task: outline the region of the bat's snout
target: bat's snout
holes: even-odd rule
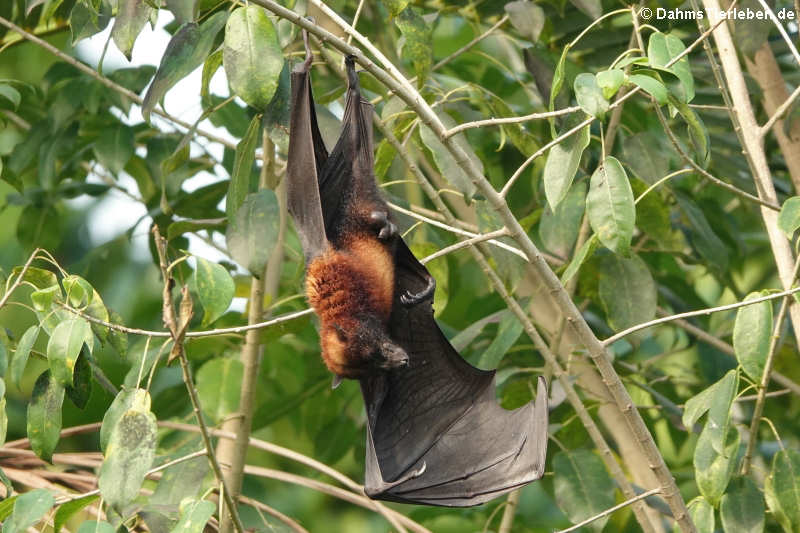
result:
[[[389,342],[384,342],[381,346],[381,351],[382,359],[381,366],[386,369],[402,367],[407,365],[409,361],[409,357],[407,353],[404,349],[393,343]]]

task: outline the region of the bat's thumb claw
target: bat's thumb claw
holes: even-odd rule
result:
[[[412,474],[412,478],[418,477],[424,473],[426,470],[426,466],[427,468],[426,462],[423,462],[422,466]]]

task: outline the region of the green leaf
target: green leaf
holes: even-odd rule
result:
[[[204,314],[202,326],[207,326],[221,316],[229,307],[234,295],[235,289],[234,281],[226,269],[219,264],[197,257],[197,269],[195,274],[197,290],[200,302],[204,309]]]
[[[275,93],[284,60],[275,28],[262,7],[251,4],[244,7],[239,7],[232,12],[226,24],[223,51],[223,65],[229,82],[234,93],[250,105],[260,110],[265,109]]]
[[[210,501],[204,500],[196,500],[187,498],[180,503],[180,519],[170,533],[202,533],[206,524],[216,510],[216,505]]]
[[[20,339],[10,365],[10,370],[9,377],[12,383],[19,388],[21,383],[22,378],[29,356],[31,350],[35,343],[39,333],[39,329],[38,325],[33,325],[27,329]]]
[[[30,283],[38,289],[45,289],[54,286],[58,286],[58,277],[51,271],[35,267],[28,267],[23,277],[23,281]],[[12,271],[12,278],[16,279],[22,271],[22,267],[15,267]]]
[[[578,168],[584,151],[590,141],[590,129],[588,125],[579,131],[555,145],[551,148],[546,161],[543,173],[544,189],[550,208],[555,210],[569,190]]]
[[[690,228],[690,235],[692,243],[699,254],[713,269],[719,272],[725,272],[728,266],[729,260],[728,248],[714,231],[700,208],[694,201],[680,193],[676,193],[675,197],[679,206],[688,220]]]
[[[627,258],[612,254],[608,254],[603,257],[598,266],[598,289],[599,297],[604,308],[609,326],[615,331],[620,331],[637,324],[649,321],[655,316],[657,300],[657,289],[646,263],[638,255],[633,255]]]
[[[127,333],[114,329],[109,328],[108,337],[109,342],[119,355],[124,357],[127,353],[128,341]],[[109,317],[109,321],[114,324],[121,325],[125,324],[119,314],[112,310]]]
[[[263,114],[262,125],[268,136],[281,152],[286,153],[288,149],[289,137],[288,133],[289,129],[290,105],[290,66],[288,62],[285,62],[279,78],[278,85],[274,95]],[[273,190],[277,187],[278,181],[266,185]]]
[[[256,276],[260,276],[277,241],[279,221],[279,208],[274,192],[265,189],[258,192],[249,194],[229,225],[226,236],[227,246],[232,258]]]
[[[44,289],[40,289],[32,292],[30,296],[34,309],[39,312],[46,312],[50,310],[54,301],[57,301],[61,299],[61,289],[56,285]]]
[[[137,497],[147,471],[151,468],[155,455],[157,427],[155,416],[148,410],[139,409],[135,407],[125,411],[113,427],[104,455],[104,460],[98,475],[98,482],[101,495],[108,504],[119,510]]]
[[[782,206],[778,218],[778,227],[791,239],[794,233],[800,226],[800,196],[793,196],[785,201]]]
[[[101,521],[90,520],[82,523],[79,527],[76,533],[115,533],[115,530],[113,526],[107,522]]]
[[[8,517],[13,511],[13,507],[16,501],[19,497],[19,494],[0,501],[0,521],[5,522]],[[11,491],[7,492],[10,493]]]
[[[732,404],[738,389],[739,378],[738,373],[734,370],[730,370],[719,382],[714,395],[711,399],[706,426],[703,432],[707,432],[711,444],[714,451],[720,454],[725,454],[725,437],[728,433],[730,425],[731,409]]]
[[[405,9],[409,2],[409,0],[381,0],[384,5],[387,9],[392,17],[396,16],[404,9]]]
[[[732,480],[726,493],[721,499],[720,508],[720,516],[724,531],[740,533],[761,533],[764,529],[765,509],[763,496],[750,478],[742,476]]]
[[[570,45],[566,45],[563,50],[553,74],[553,78],[549,99],[548,111],[555,111],[555,102],[562,87],[565,80],[565,72],[566,56],[570,49]],[[550,125],[552,138],[556,138],[555,122],[553,118],[548,118]],[[586,143],[588,144],[589,131],[587,127],[586,135],[587,139]],[[550,202],[552,206],[559,202]],[[581,131],[578,135],[582,135]]]
[[[711,422],[707,423],[696,444],[694,456],[695,480],[700,492],[714,507],[718,506],[720,500],[736,467],[740,439],[739,434],[735,427],[730,426],[725,443],[723,455],[714,450],[711,441],[711,434],[709,430]]]
[[[557,453],[553,458],[554,480],[554,486],[556,502],[572,523],[578,523],[614,505],[614,496],[615,490],[613,482],[609,476],[600,458],[588,450],[576,450]],[[598,532],[602,530],[606,523],[607,516],[590,523],[589,527]]]
[[[231,176],[226,203],[226,211],[230,221],[236,214],[250,191],[250,178],[255,157],[255,149],[260,138],[260,120],[256,115],[250,122],[246,134],[237,145],[233,169]]]
[[[658,105],[665,105],[668,101],[668,91],[662,82],[650,76],[643,74],[628,74],[628,80],[652,96]]]
[[[73,382],[73,370],[82,346],[85,342],[89,347],[92,342],[92,332],[88,322],[82,318],[73,318],[57,325],[53,331],[47,346],[47,356],[53,377],[64,386],[71,386]]]
[[[662,145],[659,139],[651,131],[644,131],[627,138],[623,142],[623,149],[626,163],[640,179],[650,185],[654,184],[660,179],[667,175],[669,168],[669,155]]]
[[[680,39],[672,34],[666,35],[660,32],[654,32],[649,38],[647,53],[650,65],[654,68],[663,69],[675,75],[680,81],[680,85],[682,89],[681,100],[686,103],[691,102],[695,95],[694,82],[691,72],[688,57],[685,56],[669,67],[666,66],[671,60],[681,54],[685,49],[685,47]]]
[[[99,499],[99,495],[93,494],[63,503],[59,506],[55,514],[54,521],[54,533],[58,533],[68,520],[78,512]]]
[[[410,60],[417,76],[417,86],[422,87],[432,64],[433,50],[432,30],[416,7],[406,7],[395,19],[395,23],[405,40],[402,57]]]
[[[523,330],[522,324],[515,315],[510,314],[503,317],[499,325],[497,335],[487,349],[482,353],[477,366],[484,369],[492,369],[496,368],[508,350],[512,347],[519,337]]]
[[[747,375],[756,382],[760,382],[762,377],[769,349],[773,326],[773,313],[771,301],[764,301],[738,308],[734,325],[733,336],[733,347],[738,361]],[[750,300],[768,295],[767,291],[749,293],[744,301]]]
[[[470,202],[476,191],[476,187],[452,155],[428,126],[420,124],[420,136],[425,146],[429,149],[442,176],[458,190],[464,194],[466,201]],[[462,132],[452,137],[452,141],[465,151],[469,159],[481,174],[485,171],[483,164],[469,144]],[[437,115],[446,128],[450,129],[456,125],[454,120],[446,113],[439,111]]]
[[[135,144],[133,132],[131,128],[124,125],[120,124],[110,128],[99,137],[94,144],[94,150],[95,154],[102,165],[111,172],[116,175],[120,174],[134,153]]]
[[[615,95],[624,82],[625,76],[624,72],[620,67],[607,70],[596,73],[596,82],[602,92],[603,97],[608,100]]]
[[[214,219],[205,219],[197,220],[191,219],[175,221],[170,224],[167,229],[167,239],[171,240],[185,233],[196,232],[202,230],[222,230],[225,226],[226,218],[216,218]]]
[[[594,75],[590,73],[582,73],[575,77],[573,86],[576,98],[583,111],[590,115],[602,120],[609,107],[609,103],[605,97]]]
[[[749,58],[753,59],[756,52],[766,43],[773,25],[769,17],[740,17],[738,16],[734,18],[733,27],[736,49]],[[736,5],[738,13],[747,13],[748,9],[752,13],[764,14],[765,12],[758,0],[739,0]]]
[[[701,167],[706,168],[710,161],[710,141],[708,131],[699,115],[688,105],[674,97],[670,97],[669,101],[687,123],[688,132],[694,153],[696,161]]]
[[[62,283],[69,304],[74,307],[81,308],[89,304],[93,295],[94,290],[88,282],[79,276],[75,275],[68,275],[62,279]]]
[[[594,233],[581,247],[576,253],[563,273],[561,277],[561,283],[566,286],[569,281],[578,271],[587,258],[590,258],[599,245],[599,241]]]
[[[543,8],[529,0],[517,0],[505,4],[504,9],[510,18],[509,20],[521,36],[533,42],[537,41],[544,26],[545,18],[545,14]]]
[[[203,64],[201,90],[201,100],[204,108],[208,108],[212,106],[210,91],[210,82],[212,78],[222,64],[223,58],[223,49],[218,49],[207,57]]]
[[[184,23],[173,36],[168,44],[160,63],[159,68],[145,96],[142,106],[143,117],[149,122],[151,112],[157,102],[161,100],[168,90],[179,81],[188,75],[203,63],[212,50],[216,36],[225,24],[227,17],[227,11],[218,11],[205,20],[201,25],[191,22]]]
[[[178,505],[184,497],[195,497],[204,487],[203,480],[209,471],[208,457],[199,456],[176,464],[166,469],[148,502],[163,505]]]
[[[573,184],[563,201],[553,211],[548,204],[541,215],[538,231],[546,250],[560,257],[569,257],[573,249],[577,238],[585,208],[587,187],[585,180]]]
[[[765,479],[764,492],[767,504],[776,520],[780,523],[786,533],[796,532],[800,527],[800,452],[793,449],[781,449],[774,456],[769,476]]]
[[[173,13],[176,21],[180,24],[182,24],[193,21],[197,17],[198,1],[200,0],[166,0],[166,8]]]
[[[123,387],[112,402],[104,416],[99,434],[101,450],[105,452],[114,427],[116,427],[123,414],[129,410],[134,409],[142,411],[149,411],[151,399],[148,392],[143,389],[133,388],[131,389]]]
[[[683,425],[690,431],[698,419],[710,409],[714,400],[721,395],[728,399],[727,403],[732,399],[731,394],[735,394],[738,387],[737,371],[731,369],[725,376],[687,401],[683,412],[682,421]],[[714,413],[715,420],[715,424],[719,425],[722,408],[718,402],[719,410]],[[730,402],[727,407],[726,415],[730,408]]]
[[[38,523],[55,504],[55,500],[51,492],[45,489],[38,489],[19,495],[14,502],[13,512],[10,516],[3,524],[2,533],[24,533],[30,527]]]
[[[130,62],[132,58],[131,54],[133,46],[139,34],[153,13],[153,9],[146,0],[118,0],[118,7],[114,24],[111,31],[111,37],[118,48],[126,57]]]
[[[210,359],[200,369],[197,374],[197,389],[204,411],[214,423],[219,423],[232,413],[238,411],[243,371],[242,361],[229,357]]]
[[[89,361],[90,353],[84,344],[75,365],[73,375],[73,385],[66,387],[65,391],[68,398],[80,409],[84,409],[88,401],[91,394],[93,373]]]
[[[4,99],[11,103],[14,109],[18,108],[21,101],[21,94],[15,88],[10,85],[4,83],[0,83],[0,98]]]
[[[586,201],[587,214],[592,228],[598,236],[600,242],[617,254],[626,255],[629,251],[636,217],[633,194],[628,178],[620,162],[612,156],[608,156],[592,175],[590,182],[590,187]]]
[[[691,518],[695,525],[698,533],[714,533],[715,529],[715,523],[714,508],[710,505],[706,499],[701,496],[697,496],[687,505],[687,509]],[[681,529],[676,523],[677,530]]]
[[[30,402],[27,409],[27,435],[31,443],[31,449],[41,458],[46,461],[51,461],[52,454],[59,440],[62,423],[62,407],[64,395],[64,387],[50,375],[50,371],[45,371],[39,376],[34,385]]]
[[[82,39],[90,37],[100,32],[105,29],[111,19],[111,7],[109,3],[105,2],[101,2],[99,8],[99,12],[95,12],[82,2],[76,2],[70,13],[69,19],[69,23],[71,31],[71,42],[73,45]]]
[[[0,401],[0,447],[5,443],[7,435],[8,422],[7,405],[7,401],[4,395]],[[8,490],[10,484],[7,478],[2,479],[3,483]],[[3,384],[3,391],[5,394],[5,385],[4,380],[0,379]]]

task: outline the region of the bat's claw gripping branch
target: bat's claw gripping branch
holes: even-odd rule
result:
[[[434,277],[429,275],[428,278],[428,284],[423,290],[417,293],[406,292],[400,296],[400,300],[403,305],[410,307],[418,304],[433,297],[436,286],[436,281]]]

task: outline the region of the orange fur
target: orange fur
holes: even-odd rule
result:
[[[321,319],[321,340],[322,356],[328,368],[337,375],[356,378],[366,374],[372,358],[373,322],[378,321],[379,327],[386,328],[391,311],[394,287],[394,271],[393,260],[388,246],[374,237],[363,234],[351,237],[341,251],[331,248],[311,262],[307,269],[306,289],[309,302]]]

